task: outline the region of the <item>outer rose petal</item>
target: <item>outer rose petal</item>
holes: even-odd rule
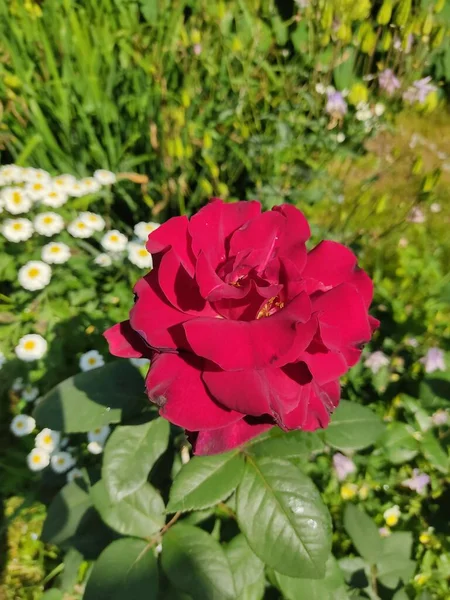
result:
[[[273,423],[260,423],[247,419],[243,419],[233,424],[217,430],[195,432],[188,436],[193,446],[194,455],[210,455],[225,452],[237,447],[267,430],[273,427]]]
[[[339,403],[340,393],[339,383],[334,381],[320,386],[313,381],[309,386],[308,395],[306,392],[303,400],[295,409],[285,417],[284,424],[287,429],[301,429],[307,431],[313,431],[319,428],[326,428],[330,420],[330,414]]]
[[[196,257],[201,250],[207,255],[214,269],[227,258],[227,243],[231,234],[245,223],[260,214],[261,206],[259,202],[253,201],[241,201],[234,203],[225,203],[219,199],[212,199],[212,201],[204,207],[195,215],[191,219],[189,223],[189,231],[192,237],[192,248]]]
[[[302,212],[292,205],[284,204],[279,206],[275,206],[272,210],[279,214],[282,214],[285,218],[285,225],[283,233],[280,240],[278,255],[280,258],[289,257],[297,266],[300,270],[304,267],[306,260],[306,255],[305,242],[310,238],[310,229],[307,221]]]
[[[188,273],[193,276],[195,262],[191,247],[191,240],[188,231],[189,222],[186,216],[174,217],[164,223],[150,234],[146,246],[147,250],[152,254],[157,254],[165,250],[170,247],[172,247],[179,260],[183,265]]]
[[[305,339],[303,324],[310,319],[309,300],[306,294],[302,294],[293,299],[286,307],[269,317],[251,321],[234,321],[217,318],[201,318],[192,319],[183,324],[188,342],[194,353],[215,363],[225,370],[234,371],[271,366],[281,366],[285,355],[297,347],[300,341],[304,342],[306,347],[311,340],[314,333],[314,328],[310,328],[310,339]],[[305,349],[300,347],[298,353]]]
[[[200,430],[221,428],[242,419],[242,414],[222,407],[214,401],[206,389],[201,378],[202,360],[191,355],[184,355],[163,353],[155,356],[147,376],[146,387],[149,399],[160,407],[160,415],[175,424],[189,430]]]
[[[129,320],[126,320],[113,326],[107,330],[103,334],[109,345],[109,350],[112,355],[123,358],[133,358],[150,357],[152,353],[151,349],[147,346],[143,340],[131,327]]]

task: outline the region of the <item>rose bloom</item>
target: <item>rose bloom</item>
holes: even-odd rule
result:
[[[367,314],[373,293],[372,282],[366,273],[357,267],[356,258],[350,250],[336,242],[324,241],[308,253],[304,245],[311,232],[303,214],[292,205],[282,205],[262,214],[259,201],[245,201],[229,204],[216,198],[189,220],[185,216],[172,218],[150,234],[146,247],[153,257],[154,268],[135,285],[136,300],[129,319],[112,327],[105,333],[112,355],[128,358],[147,358],[152,361],[145,385],[149,399],[158,405],[162,416],[186,430],[195,454],[212,454],[229,450],[276,425],[286,430],[298,429],[310,431],[327,426],[340,397],[339,377],[358,361],[363,346],[379,323]]]

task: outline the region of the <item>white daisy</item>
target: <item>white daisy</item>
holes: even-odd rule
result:
[[[88,442],[96,442],[103,446],[110,433],[111,429],[108,425],[101,427],[87,433]]]
[[[93,441],[95,442],[89,442],[87,446],[87,449],[89,453],[96,455],[101,454],[103,451],[103,446],[97,442]]]
[[[76,238],[87,238],[92,236],[94,232],[93,228],[88,225],[84,219],[78,217],[73,221],[71,222],[67,228],[69,234]]]
[[[141,268],[151,269],[153,267],[152,256],[147,250],[144,245],[134,242],[130,242],[128,245],[128,258],[131,263]]]
[[[59,214],[52,212],[45,212],[47,213],[42,213],[36,216],[34,220],[34,227],[36,232],[47,237],[51,237],[51,236],[61,232],[64,227],[64,223],[63,219]]]
[[[10,430],[16,437],[20,437],[28,435],[34,430],[36,425],[35,420],[31,417],[25,414],[15,415],[10,425]]]
[[[69,452],[61,451],[54,453],[51,457],[51,467],[53,471],[59,474],[64,473],[73,467],[75,463],[75,460]]]
[[[60,440],[60,433],[56,431],[52,430],[48,428],[44,428],[35,438],[35,447],[45,450],[50,453],[54,452],[57,448],[59,444]]]
[[[79,362],[80,369],[83,371],[88,371],[105,365],[103,356],[96,350],[91,350],[81,355]]]
[[[376,103],[373,110],[374,110],[374,114],[379,117],[383,115],[385,111],[385,105],[381,103]]]
[[[126,236],[117,230],[111,230],[105,234],[100,242],[102,246],[106,251],[115,252],[119,252],[125,250],[128,241]]]
[[[68,194],[73,185],[76,183],[76,179],[73,175],[67,174],[63,174],[56,177],[52,180],[52,186],[54,190],[63,192],[64,194]]]
[[[29,183],[35,182],[39,182],[44,184],[48,184],[50,182],[51,178],[50,174],[46,171],[42,169],[38,169],[30,167],[23,169],[22,177],[24,181],[31,182]]]
[[[98,192],[101,188],[101,185],[99,181],[93,177],[88,177],[81,179],[80,182],[79,182],[84,189],[84,191],[86,194]]]
[[[39,395],[39,389],[36,387],[31,386],[27,385],[21,393],[21,398],[27,402],[33,402]]]
[[[102,267],[107,267],[111,266],[112,262],[112,259],[108,254],[104,253],[99,253],[94,260],[94,263]]]
[[[63,243],[59,242],[52,242],[43,246],[41,253],[42,260],[49,264],[62,264],[66,262],[71,257],[71,252],[69,246]]]
[[[150,361],[148,360],[150,359],[142,358],[130,358],[129,360],[132,365],[138,368],[141,367],[148,365]]]
[[[1,350],[0,353],[0,370],[6,362],[6,358],[3,352]]]
[[[67,192],[69,196],[76,197],[81,197],[85,195],[86,193],[84,186],[82,185],[80,181],[75,180],[67,190]]]
[[[12,183],[19,183],[23,181],[23,175],[24,169],[14,164],[5,165],[0,168],[0,185]]]
[[[107,170],[101,169],[94,171],[94,178],[102,185],[110,185],[115,183],[117,178],[116,179],[116,175],[112,172]]]
[[[25,213],[29,211],[33,203],[32,198],[22,188],[16,187],[11,187],[3,189],[1,195],[3,207],[10,213],[15,215]]]
[[[27,455],[27,462],[28,466],[31,471],[38,471],[42,470],[48,466],[50,462],[50,454],[45,450],[41,448],[35,448]]]
[[[18,344],[15,348],[15,352],[18,358],[26,362],[37,360],[43,357],[47,350],[48,345],[46,340],[39,334],[27,334],[20,339]],[[23,385],[22,379],[20,382],[21,386]]]
[[[78,468],[75,467],[68,472],[66,477],[67,481],[67,482],[71,482],[75,480],[76,479],[82,479],[83,477],[83,471]]]
[[[68,195],[62,190],[54,188],[49,188],[45,196],[42,197],[41,201],[43,205],[48,206],[54,208],[58,208],[62,206],[66,203],[68,199]]]
[[[45,197],[51,189],[50,184],[44,181],[35,181],[27,184],[25,190],[29,196],[33,201],[38,201]]]
[[[145,242],[147,241],[149,234],[159,227],[160,227],[160,223],[150,222],[138,222],[134,227],[134,232],[137,237],[141,240]]]
[[[33,260],[28,262],[22,267],[20,269],[18,273],[18,281],[23,288],[29,291],[34,291],[43,289],[48,285],[51,279],[51,267],[47,264],[41,261],[37,261]]]
[[[2,233],[7,240],[15,243],[28,240],[32,236],[33,232],[33,226],[30,220],[25,218],[18,218],[16,219],[8,219],[3,223],[2,228]]]
[[[100,232],[105,228],[105,221],[102,216],[92,212],[87,211],[80,213],[79,218],[86,222],[86,223],[92,230]]]

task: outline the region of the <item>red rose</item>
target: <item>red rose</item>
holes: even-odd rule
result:
[[[356,264],[356,258],[349,249],[335,242],[324,241],[307,253],[305,243],[311,233],[303,213],[290,205],[278,206],[262,214],[259,201],[228,203],[215,199],[189,220],[185,216],[172,218],[150,234],[146,247],[153,256],[154,269],[135,285],[136,301],[128,319],[105,332],[112,354],[122,357],[148,357],[152,361],[145,385],[149,399],[158,405],[162,416],[189,432],[196,454],[213,454],[231,449],[275,425],[287,430],[298,429],[310,431],[327,426],[340,397],[339,377],[358,361],[363,343],[368,342],[378,322],[367,314],[373,293],[372,281]]]

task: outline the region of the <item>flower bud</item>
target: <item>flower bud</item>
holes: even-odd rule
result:
[[[380,50],[381,50],[385,52],[389,50],[392,44],[392,33],[388,30],[386,30],[383,35],[380,44]]]
[[[332,25],[333,21],[333,7],[330,3],[326,3],[326,4],[322,13],[320,23],[323,29],[326,31],[330,29]]]
[[[366,54],[372,55],[376,47],[377,37],[374,31],[371,30],[367,32],[362,41],[361,47],[361,51]]]
[[[346,44],[350,43],[352,38],[352,32],[351,28],[348,24],[342,23],[339,28],[336,34],[336,39],[340,40]]]
[[[436,13],[440,13],[443,9],[445,5],[446,0],[437,0],[437,1],[434,7],[434,12]]]
[[[356,106],[358,104],[367,102],[368,98],[368,91],[366,86],[362,83],[356,82],[351,88],[349,93],[348,98],[349,103]]]
[[[380,25],[384,25],[388,24],[391,18],[392,14],[392,0],[385,0],[382,5],[378,13],[377,18],[377,23]]]
[[[436,49],[440,47],[442,44],[444,39],[445,31],[445,27],[443,26],[437,29],[434,35],[432,40],[431,47],[432,49]]]
[[[400,0],[396,12],[394,21],[399,27],[403,27],[407,24],[409,16],[411,12],[411,0]]]
[[[426,17],[423,23],[422,27],[422,31],[423,35],[428,36],[429,36],[432,30],[433,24],[433,17],[431,13],[429,13]]]

